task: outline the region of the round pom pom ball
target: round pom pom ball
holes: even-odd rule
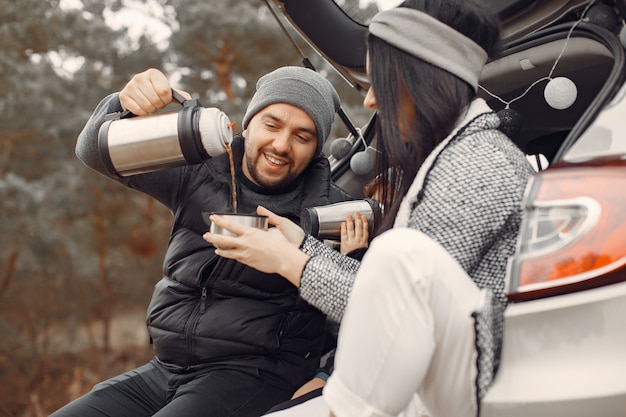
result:
[[[352,147],[352,142],[345,138],[338,138],[331,143],[330,152],[333,157],[339,160],[345,158],[349,154]]]
[[[617,14],[614,9],[610,6],[606,4],[597,4],[590,8],[585,16],[589,22],[595,24],[608,30],[612,32],[615,32],[619,24],[619,20]]]
[[[547,103],[553,108],[559,110],[563,110],[569,108],[575,101],[577,97],[577,88],[573,81],[565,77],[558,77],[549,81],[546,86],[544,92],[544,97]]]
[[[375,163],[376,152],[374,148],[368,147],[366,150],[359,152],[353,155],[350,161],[350,167],[353,172],[358,175],[366,175],[371,172],[374,167]]]
[[[515,136],[520,131],[522,126],[520,114],[516,111],[510,108],[506,108],[497,112],[497,114],[500,119],[500,123],[499,130],[511,138]]]

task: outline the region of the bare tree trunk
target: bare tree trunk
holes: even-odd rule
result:
[[[8,291],[11,280],[15,271],[16,266],[18,257],[18,250],[14,245],[11,250],[5,267],[4,266],[4,271],[2,281],[0,284],[0,295],[1,295]]]
[[[232,70],[231,65],[233,49],[228,40],[229,39],[220,39],[222,46],[219,51],[219,54],[212,53],[203,43],[199,42],[195,45],[200,52],[201,53],[209,57],[215,64],[215,69],[217,74],[217,78],[219,86],[226,95],[228,100],[233,100],[235,97],[232,84],[231,75]]]
[[[100,318],[103,324],[103,369],[108,369],[112,359],[111,344],[111,337],[110,333],[112,317],[113,305],[110,280],[106,269],[107,249],[105,239],[106,234],[105,217],[101,209],[102,205],[102,201],[100,189],[94,187],[93,191],[94,201],[94,211],[96,231],[96,245],[98,253],[98,265],[101,290],[101,301],[102,305]]]

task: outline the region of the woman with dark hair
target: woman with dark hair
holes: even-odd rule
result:
[[[335,416],[387,416],[392,415],[477,416],[480,403],[496,372],[501,347],[503,312],[506,305],[504,282],[508,257],[513,255],[522,214],[521,202],[526,184],[533,171],[522,152],[498,129],[500,119],[476,93],[480,72],[498,42],[498,21],[474,0],[407,0],[396,8],[376,14],[369,28],[367,65],[372,84],[363,103],[378,112],[378,168],[383,186],[384,220],[361,263],[332,251],[287,221],[260,207],[259,212],[268,215],[276,228],[266,233],[237,226],[215,217],[217,223],[234,231],[239,237],[205,236],[206,240],[230,249],[218,251],[221,256],[231,257],[263,271],[279,273],[295,285],[306,300],[341,324],[334,370],[324,389],[323,400]],[[302,409],[290,412],[302,415]]]
[[[384,195],[388,201],[386,221],[381,225],[383,230],[391,228],[402,199],[393,197],[405,195],[423,162],[448,135],[476,96],[477,77],[470,77],[469,72],[473,64],[475,70],[482,68],[484,60],[495,52],[499,38],[499,25],[495,17],[479,9],[472,11],[471,4],[464,5],[468,13],[458,13],[463,1],[441,2],[408,0],[398,7],[420,10],[454,29],[469,31],[464,35],[473,40],[473,48],[464,50],[461,44],[457,51],[450,50],[459,66],[457,72],[465,72],[463,80],[453,73],[453,68],[441,68],[411,53],[412,48],[426,53],[442,53],[446,44],[456,40],[444,38],[445,33],[431,33],[419,38],[411,28],[421,24],[410,16],[395,18],[404,26],[395,28],[396,33],[392,33],[388,23],[379,23],[392,13],[402,16],[399,9],[383,12],[373,20],[374,29],[385,32],[396,41],[392,43],[371,33],[367,38],[368,52],[368,73],[372,86],[378,86],[369,90],[364,102],[366,108],[379,108],[376,125],[378,141],[377,148],[382,158],[378,158],[380,183],[387,184]],[[444,64],[444,56],[433,56],[434,60]],[[432,43],[433,51],[428,52],[425,47],[426,42]],[[404,175],[389,178],[397,170]]]

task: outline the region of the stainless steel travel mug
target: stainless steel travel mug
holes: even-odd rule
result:
[[[339,240],[341,223],[346,220],[348,214],[354,215],[356,212],[367,217],[368,223],[368,229],[371,236],[377,224],[379,224],[382,216],[382,211],[378,202],[372,199],[362,199],[331,204],[330,205],[306,208],[301,213],[301,225],[305,232],[317,238],[322,239]]]

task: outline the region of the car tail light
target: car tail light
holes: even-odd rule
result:
[[[535,175],[528,188],[524,201],[525,212],[520,231],[517,250],[509,263],[508,297],[511,302],[522,301],[571,292],[626,280],[626,161],[622,159],[607,159],[579,164],[558,164]]]

